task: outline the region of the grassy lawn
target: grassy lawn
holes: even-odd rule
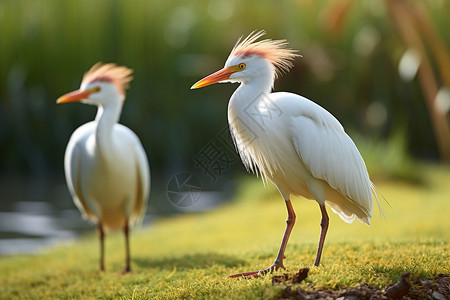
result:
[[[135,230],[131,237],[133,274],[121,276],[119,272],[123,266],[123,237],[119,234],[107,235],[106,246],[106,273],[97,273],[98,253],[98,241],[94,233],[77,242],[52,248],[39,255],[24,256],[20,255],[0,258],[0,299],[69,299],[73,298],[126,299],[157,299],[180,298],[213,299],[243,299],[276,298],[284,287],[271,285],[271,275],[249,280],[244,279],[224,280],[225,276],[236,272],[249,271],[269,266],[275,258],[285,225],[286,212],[284,203],[272,185],[264,189],[259,179],[246,176],[234,201],[205,213],[184,215],[160,220],[151,227]],[[378,187],[390,204],[383,203],[387,218],[380,217],[378,207],[374,211],[371,227],[356,222],[349,226],[330,211],[330,226],[320,267],[312,268],[319,232],[320,212],[316,203],[302,199],[292,199],[297,215],[297,222],[286,251],[285,265],[291,273],[302,267],[311,267],[308,278],[299,285],[304,289],[318,288],[329,289],[339,289],[358,286],[362,281],[381,288],[396,281],[404,271],[411,271],[412,277],[421,276],[431,278],[440,273],[450,274],[450,169],[442,167],[423,167],[425,181],[424,185],[387,181],[379,182]]]

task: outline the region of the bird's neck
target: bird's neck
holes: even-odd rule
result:
[[[274,80],[273,76],[261,76],[261,77],[252,79],[251,81],[246,82],[242,82],[238,88],[233,94],[230,100],[228,108],[229,120],[234,118],[238,118],[245,119],[250,111],[254,111],[260,106],[260,101],[268,97],[271,92]]]
[[[240,155],[242,160],[248,171],[257,172],[256,164],[253,155],[255,152],[251,150],[257,143],[257,139],[264,134],[265,130],[262,115],[260,109],[262,102],[270,98],[270,94],[273,83],[273,77],[264,77],[259,80],[254,80],[247,82],[242,82],[238,89],[234,93],[231,98],[228,107],[228,120],[232,137]]]
[[[96,114],[95,122],[97,123],[95,135],[96,139],[96,143],[98,147],[98,151],[103,155],[108,156],[108,152],[109,154],[113,148],[112,146],[113,142],[113,135],[114,125],[118,122],[122,108],[121,102],[116,104],[106,105],[102,105],[98,107],[97,116]]]

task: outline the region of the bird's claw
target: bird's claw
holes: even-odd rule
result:
[[[237,278],[241,277],[246,278],[258,278],[260,274],[261,275],[264,275],[270,272],[271,273],[280,269],[286,270],[286,269],[283,264],[283,262],[275,261],[271,266],[265,269],[256,271],[247,272],[239,273],[227,276],[226,279],[231,278]]]
[[[241,277],[246,278],[256,278],[265,270],[258,270],[260,271],[255,271],[239,273],[230,275],[225,278],[226,279],[233,278],[237,278]]]

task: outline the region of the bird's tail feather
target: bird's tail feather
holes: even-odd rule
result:
[[[380,211],[380,216],[381,216],[386,219],[386,215],[383,209],[379,200],[378,194],[379,195],[380,195],[389,206],[391,206],[389,203],[377,187],[371,182],[371,187],[372,193],[377,203],[378,207]]]

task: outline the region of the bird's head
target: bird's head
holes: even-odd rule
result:
[[[133,78],[131,75],[133,71],[126,67],[117,65],[110,63],[108,64],[96,63],[89,71],[84,74],[80,89],[64,95],[57,99],[57,103],[80,102],[93,105],[107,105],[112,102],[123,101],[125,98],[125,89],[129,88],[129,83]]]
[[[297,55],[295,50],[286,48],[287,44],[286,40],[272,40],[268,39],[256,42],[256,40],[265,34],[265,31],[252,32],[248,37],[241,41],[242,37],[238,40],[226,62],[224,68],[202,79],[193,85],[191,89],[201,88],[215,83],[232,82],[241,82],[246,83],[255,78],[263,76],[270,76],[272,83],[275,78],[282,73],[287,72],[293,66],[292,61]]]

